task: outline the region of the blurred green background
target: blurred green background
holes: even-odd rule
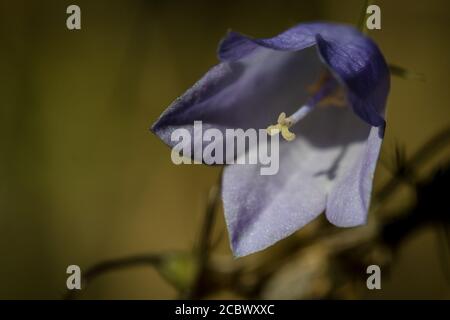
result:
[[[23,1],[1,0],[0,9],[0,298],[60,298],[65,288],[66,268],[70,263],[86,267],[104,259],[136,253],[169,250],[189,250],[195,241],[208,188],[216,179],[219,169],[200,166],[176,166],[171,163],[169,149],[147,130],[169,103],[187,89],[216,62],[216,46],[229,28],[254,36],[269,37],[301,21],[327,20],[351,23],[357,22],[363,1],[324,1],[276,0],[208,1],[204,0],[180,1],[137,0],[129,1]],[[382,155],[388,158],[396,142],[401,142],[410,154],[440,129],[450,125],[449,109],[450,91],[448,23],[450,3],[444,0],[414,1],[378,1],[382,11],[382,30],[371,32],[389,61],[426,75],[426,82],[394,78],[388,106],[388,127]],[[407,241],[400,251],[390,276],[383,279],[383,290],[367,296],[377,298],[449,298],[449,290],[440,267],[436,236],[432,229],[425,229]],[[98,279],[83,294],[83,298],[173,298],[175,292],[155,271],[142,267],[106,275]],[[71,4],[80,5],[82,14],[82,31],[69,31],[66,27],[66,7]],[[377,186],[390,175],[380,164],[376,181]],[[403,207],[409,196],[406,191],[393,206]],[[231,256],[225,237],[219,251]],[[220,215],[219,228],[226,228]]]

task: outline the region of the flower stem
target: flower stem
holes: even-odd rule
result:
[[[366,13],[367,7],[373,3],[373,0],[365,0],[360,15],[358,23],[358,28],[362,33],[367,34],[368,32],[366,22]]]
[[[440,132],[436,134],[432,137],[405,163],[405,167],[397,169],[401,171],[403,176],[409,176],[414,175],[414,172],[416,172],[418,167],[428,160],[431,157],[435,155],[437,151],[441,150],[445,145],[450,144],[450,127],[447,127]],[[403,180],[404,179],[398,179],[398,174],[394,174],[394,177],[387,182],[380,190],[376,196],[377,202],[382,202],[391,196]]]
[[[82,279],[83,284],[82,285],[83,289],[92,281],[98,277],[106,273],[130,267],[133,267],[143,265],[156,266],[162,262],[162,255],[154,254],[141,254],[143,255],[138,255],[115,259],[107,260],[96,264],[90,268],[85,272],[83,272]],[[74,290],[68,290],[64,296],[64,300],[71,300],[76,298],[79,292],[80,291]]]
[[[201,296],[204,286],[205,275],[211,251],[213,241],[212,240],[213,229],[217,210],[219,204],[223,169],[221,169],[218,180],[217,180],[216,184],[211,187],[208,198],[208,201],[205,208],[203,223],[198,244],[194,249],[194,253],[197,258],[197,270],[195,278],[191,288],[182,298],[193,299]]]

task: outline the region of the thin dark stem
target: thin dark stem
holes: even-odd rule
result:
[[[412,175],[416,172],[418,167],[428,160],[428,159],[436,154],[441,148],[450,143],[450,127],[448,127],[435,135],[416,152],[410,159],[411,160],[406,161],[405,168],[402,168],[403,172],[402,175]],[[398,179],[397,175],[393,175],[395,176],[387,182],[381,189],[376,198],[378,202],[382,202],[392,195],[397,188],[404,179]]]
[[[203,223],[198,244],[195,248],[195,253],[197,256],[198,267],[196,276],[194,282],[190,291],[186,293],[185,298],[192,299],[200,296],[203,289],[205,274],[211,250],[210,250],[213,244],[212,237],[214,223],[216,219],[216,212],[219,204],[222,179],[222,169],[217,182],[210,190],[208,200],[205,210]]]
[[[443,273],[448,284],[450,285],[450,225],[438,225],[437,227],[438,243],[443,254],[439,255]]]
[[[416,80],[424,82],[425,80],[425,75],[421,73],[413,72],[415,71],[410,71],[400,66],[393,64],[390,63],[388,66],[391,73],[391,75],[406,79]]]
[[[155,266],[162,262],[162,255],[150,254],[145,255],[138,255],[116,259],[108,260],[99,263],[93,266],[86,271],[82,273],[82,288],[85,289],[88,284],[95,279],[104,274],[112,271],[116,271],[124,268],[140,266],[140,265]],[[80,291],[71,290],[66,292],[64,299],[74,299]]]
[[[221,182],[222,172],[219,177],[218,183],[211,188],[205,210],[203,225],[200,234],[198,245],[195,249],[195,253],[197,257],[198,268],[195,280],[190,291],[185,294],[185,298],[192,298],[200,296],[202,291],[204,276],[210,253],[210,249],[213,244],[212,237],[212,233],[217,209],[220,197]],[[82,274],[82,284],[83,290],[93,280],[106,273],[140,265],[157,266],[163,262],[163,255],[153,254],[144,254],[127,257],[103,261],[90,268]],[[80,291],[71,290],[64,295],[64,299],[75,299]]]
[[[217,208],[220,190],[220,188],[217,184],[210,189],[208,202],[206,208],[205,212],[205,216],[201,232],[200,237],[198,248],[197,248],[199,256],[205,259],[209,251],[212,242],[211,240],[213,227],[216,217],[215,213]]]
[[[360,15],[358,23],[358,29],[363,33],[367,33],[366,17],[366,13],[367,7],[374,1],[370,0],[365,0]]]
[[[420,165],[424,162],[427,161],[430,156],[432,156],[444,146],[450,143],[450,127],[448,127],[443,130],[434,136],[426,143],[412,156],[410,162],[409,160],[410,167],[416,167]]]

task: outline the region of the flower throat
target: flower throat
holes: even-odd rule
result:
[[[296,111],[287,118],[285,112],[282,112],[279,116],[275,125],[271,125],[266,129],[268,134],[272,136],[273,135],[280,133],[285,140],[290,141],[295,140],[295,133],[289,131],[289,128],[296,124],[317,106],[333,105],[336,106],[345,106],[345,98],[343,90],[339,87],[337,82],[329,72],[323,72],[318,80],[318,81],[308,87],[307,91],[311,94],[305,103]]]

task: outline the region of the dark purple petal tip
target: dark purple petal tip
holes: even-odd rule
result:
[[[221,61],[235,61],[243,58],[259,47],[263,47],[280,51],[298,51],[316,45],[322,61],[347,89],[347,98],[355,113],[368,124],[379,127],[385,125],[384,111],[390,86],[390,73],[386,62],[380,50],[372,40],[351,26],[347,25],[328,23],[309,23],[298,25],[272,38],[262,39],[254,39],[235,32],[229,32],[219,45],[218,55]]]

